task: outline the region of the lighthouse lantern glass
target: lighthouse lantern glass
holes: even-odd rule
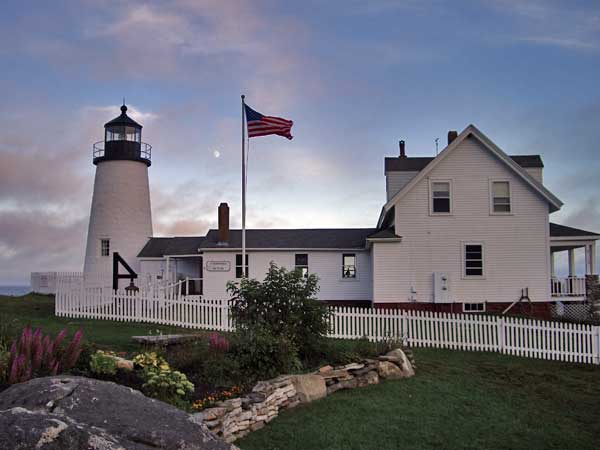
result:
[[[141,130],[137,128],[128,126],[117,125],[108,127],[106,129],[106,134],[105,138],[106,142],[113,141],[124,141],[141,142]]]

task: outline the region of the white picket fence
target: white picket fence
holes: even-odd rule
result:
[[[357,339],[365,337],[371,340],[397,339],[412,347],[431,347],[461,350],[498,352],[503,354],[571,362],[600,364],[600,327],[588,325],[489,315],[440,313],[394,309],[343,307],[331,307],[330,336],[334,338]],[[56,315],[62,317],[80,318],[153,323],[208,330],[229,331],[233,329],[228,300],[210,300],[197,296],[183,296],[177,286],[159,292],[129,293],[99,288],[76,288],[59,283],[56,299]]]

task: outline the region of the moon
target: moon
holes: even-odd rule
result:
[[[218,150],[214,150],[213,153],[214,158],[219,158],[221,155],[220,151]]]

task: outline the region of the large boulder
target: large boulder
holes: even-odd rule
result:
[[[415,375],[414,369],[409,359],[401,348],[397,348],[387,353],[386,356],[390,358],[394,358],[396,363],[402,372],[402,376],[405,378],[411,377]]]
[[[327,389],[324,377],[316,374],[306,374],[304,375],[296,375],[292,377],[292,381],[298,396],[298,400],[302,403],[308,403],[326,396],[327,394]]]
[[[35,379],[25,383],[14,385],[0,394],[0,450],[27,450],[31,449],[54,450],[204,450],[231,450],[237,447],[221,441],[201,426],[193,422],[190,415],[179,409],[159,401],[145,397],[138,391],[113,383],[80,377],[56,376]]]

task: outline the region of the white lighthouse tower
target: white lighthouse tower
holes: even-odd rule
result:
[[[136,257],[153,233],[148,175],[148,168],[151,164],[151,146],[141,141],[142,126],[133,120],[126,114],[128,108],[123,104],[120,116],[105,124],[105,139],[93,145],[93,163],[96,167],[94,186],[89,225],[84,270],[84,275],[87,285],[112,286],[113,253],[117,252],[135,272],[139,272],[139,263]],[[123,280],[120,287],[127,285]]]

